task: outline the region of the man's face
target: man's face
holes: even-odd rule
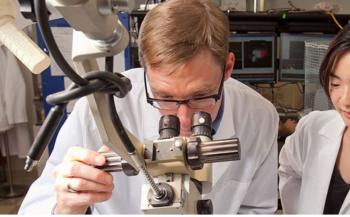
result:
[[[183,100],[209,96],[214,95],[218,93],[221,80],[223,75],[222,66],[217,63],[212,56],[209,51],[203,51],[187,63],[175,69],[173,66],[167,65],[157,68],[147,68],[147,72],[150,88],[152,93],[150,93],[152,98],[162,99]],[[192,109],[186,104],[180,104],[178,109],[168,110],[160,109],[161,115],[173,114],[178,116],[181,124],[180,136],[187,136],[191,135],[191,119],[194,112],[199,111],[204,111],[210,113],[213,121],[216,117],[221,104],[221,99],[213,105],[200,109]],[[225,75],[231,72],[233,63],[227,67]]]
[[[331,100],[333,104],[336,109],[341,115],[345,123],[349,128],[350,124],[350,70],[349,72],[350,66],[350,52],[347,52],[340,58],[335,69],[334,74],[330,75],[329,86],[329,91]]]

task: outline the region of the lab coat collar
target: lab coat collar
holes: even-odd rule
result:
[[[314,203],[315,207],[315,213],[323,213],[324,207],[326,201],[329,185],[337,157],[341,142],[343,132],[345,128],[345,125],[339,113],[337,113],[334,119],[333,119],[326,124],[318,131],[318,134],[325,139],[320,139],[320,144],[313,144],[315,145],[319,145],[320,149],[318,160],[319,164],[317,173],[320,177],[315,180],[316,181],[315,186],[319,186],[318,191],[320,195],[314,197],[318,202]]]
[[[344,201],[340,210],[339,214],[349,214],[350,212],[350,194],[349,191]]]
[[[214,139],[227,139],[236,137],[235,126],[234,128],[233,112],[232,114],[233,108],[233,104],[234,104],[232,95],[231,98],[228,93],[224,93],[224,102],[225,100],[222,118],[219,126],[217,130],[215,136],[214,134]],[[225,87],[224,90],[225,92]]]
[[[334,141],[334,140],[338,141],[339,137],[343,132],[346,126],[341,116],[338,112],[334,111],[335,112],[336,112],[335,118],[333,119],[322,127],[318,132],[318,134],[329,139]]]
[[[334,120],[333,126],[334,124],[333,128],[331,128],[331,124],[329,124],[329,128],[324,129],[324,131],[322,132],[323,129],[320,130],[320,133],[323,133],[328,137],[329,137],[332,135],[331,133],[338,133],[339,137],[338,139],[341,140],[337,143],[339,144],[338,147],[337,151],[339,151],[340,143],[343,135],[342,135],[344,131],[346,126],[340,114],[338,112],[337,117],[337,118],[338,119]],[[350,195],[349,191],[341,207],[339,214],[349,214],[350,212]],[[332,131],[330,131],[334,128],[337,128]],[[332,137],[336,137],[337,134],[336,134]],[[327,134],[327,130],[329,131]],[[339,136],[339,132],[341,133]]]
[[[155,108],[146,101],[146,94],[144,84],[142,87],[142,94],[140,94],[141,100],[141,105],[145,105],[145,107],[141,109],[143,121],[142,127],[143,125],[142,133],[143,131],[143,138],[145,139],[144,143],[152,142],[154,140],[159,138],[159,131],[158,133],[159,127],[159,121],[161,117],[161,114],[159,110]],[[145,76],[145,79],[147,79],[147,87],[151,94],[152,94],[151,87],[150,89],[149,83],[148,76]]]
[[[142,113],[143,121],[143,132],[144,136],[143,137],[147,141],[142,141],[145,142],[149,142],[159,138],[159,131],[158,133],[159,127],[159,121],[161,117],[159,110],[155,108],[146,102],[146,98],[145,93],[140,97],[142,97],[144,102],[142,102],[142,105],[145,105],[144,109],[142,109],[143,115]]]

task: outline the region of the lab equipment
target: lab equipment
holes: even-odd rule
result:
[[[164,138],[163,133],[160,139],[144,145],[123,127],[115,108],[114,97],[123,97],[131,90],[131,83],[127,78],[118,73],[111,73],[110,70],[100,71],[95,58],[111,56],[120,52],[128,45],[128,33],[118,20],[115,14],[116,5],[127,5],[126,1],[96,0],[49,0],[50,5],[57,9],[74,29],[72,54],[78,73],[73,70],[62,57],[54,40],[48,24],[48,16],[44,0],[34,0],[35,12],[43,36],[51,54],[62,70],[74,83],[65,91],[47,97],[48,102],[55,105],[51,119],[46,120],[39,133],[38,141],[30,152],[26,164],[26,169],[31,170],[49,140],[51,132],[45,133],[46,128],[53,128],[59,120],[59,110],[65,107],[68,101],[87,95],[90,108],[101,137],[103,143],[109,146],[119,156],[104,154],[110,163],[112,158],[117,161],[117,165],[113,165],[114,169],[121,168],[128,175],[133,175],[141,171],[149,183],[143,188],[141,209],[146,213],[198,213],[197,205],[194,205],[194,201],[198,201],[201,193],[210,191],[211,183],[211,168],[209,163],[239,159],[239,142],[237,138],[211,141],[211,120],[209,114],[196,115],[193,122],[192,137],[178,137],[178,134],[171,134],[171,138]],[[198,207],[209,213],[211,209],[205,209],[206,205],[211,206],[209,201],[198,202]],[[169,132],[168,128],[163,132]],[[107,171],[112,171],[111,167]]]
[[[246,34],[231,34],[229,39],[230,51],[234,53],[236,58],[233,71],[231,76],[243,82],[271,82],[271,83],[275,81],[276,73],[275,58],[276,60],[276,37],[274,33],[248,33]]]
[[[107,55],[112,55],[120,52],[127,46],[128,40],[128,33],[114,14],[115,10],[119,6],[124,9],[127,4],[126,1],[119,1],[115,2],[105,1],[66,1],[66,3],[54,1],[49,1],[53,8],[58,8],[59,12],[64,14],[66,19],[73,28],[77,28],[85,33],[75,30],[73,34],[73,56],[79,59],[89,55],[93,58],[96,58],[103,53]],[[80,98],[82,92],[86,92],[93,93],[97,88],[101,90],[102,81],[99,82],[99,87],[96,87],[96,83],[92,85],[85,79],[79,76],[64,59],[55,42],[51,31],[48,25],[48,13],[46,7],[45,1],[33,1],[33,5],[43,34],[49,36],[44,38],[52,57],[56,60],[57,64],[67,75],[73,82],[84,87],[78,95]],[[47,119],[44,122],[29,152],[27,157],[25,169],[30,170],[36,165],[57,127],[60,121],[64,110],[68,102],[66,98],[61,99],[59,94],[61,101],[51,109]],[[84,22],[79,18],[75,14],[81,14],[85,17]],[[124,159],[132,160],[128,156],[124,156]],[[126,89],[130,89],[129,84],[126,84]],[[115,78],[110,79],[118,83]],[[101,23],[106,23],[106,25],[98,25]],[[76,96],[69,99],[71,100],[78,97]],[[94,11],[90,15],[88,11]],[[107,140],[105,144],[111,144]],[[109,6],[111,11],[106,10]],[[91,79],[96,78],[93,74]],[[100,13],[100,7],[103,12]],[[70,87],[74,89],[74,85]]]
[[[144,213],[151,214],[159,213],[180,214],[190,213],[211,214],[213,209],[210,200],[201,200],[200,194],[211,192],[211,173],[209,163],[237,160],[240,160],[240,147],[239,140],[235,138],[223,140],[212,141],[212,135],[211,118],[209,114],[205,112],[195,112],[192,118],[192,135],[189,137],[183,137],[179,136],[180,123],[178,117],[173,115],[168,115],[162,116],[159,122],[159,139],[155,140],[151,143],[145,144],[142,153],[149,172],[152,176],[156,177],[157,183],[144,184],[142,188],[141,208]],[[122,171],[127,175],[137,175],[136,171],[115,153],[114,152],[103,153],[106,157],[107,163],[99,168],[109,172],[114,171],[118,172]],[[158,186],[160,192],[157,193],[152,191],[152,185]]]
[[[306,34],[288,33],[281,33],[280,38],[281,45],[280,49],[280,53],[279,76],[279,81],[298,81],[305,82],[305,67],[307,56],[305,56],[305,42],[310,41],[330,42],[334,36],[333,34],[324,34],[316,33],[312,34],[310,33]]]
[[[31,40],[26,34],[17,27],[15,22],[16,10],[15,6],[13,1],[9,0],[0,0],[0,45],[3,44],[24,64],[27,68],[35,74],[39,74],[50,65],[50,60],[48,56],[38,47],[36,43]]]
[[[326,41],[310,40],[311,41],[306,41],[305,46],[305,84],[304,107],[304,113],[305,115],[312,111],[317,110],[323,111],[333,109],[333,106],[329,98],[322,87],[320,83],[319,75],[319,71],[321,63],[326,54],[330,41]]]

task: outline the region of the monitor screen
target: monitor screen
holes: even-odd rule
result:
[[[279,78],[280,81],[304,81],[305,77],[304,62],[305,64],[305,41],[330,41],[335,35],[323,34],[297,34],[281,33],[280,38],[280,44],[281,42],[280,51]]]
[[[275,34],[267,34],[258,33],[254,34],[231,34],[229,41],[229,50],[235,54],[235,63],[234,68],[232,73],[232,77],[237,79],[243,82],[273,82],[275,79],[275,66],[276,52]]]

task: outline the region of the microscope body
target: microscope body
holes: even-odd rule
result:
[[[240,144],[237,138],[218,140],[212,140],[211,118],[209,114],[204,112],[197,112],[193,114],[192,123],[192,135],[188,137],[179,136],[180,129],[180,125],[178,117],[171,115],[162,116],[159,122],[159,128],[160,138],[148,143],[144,144],[140,152],[149,176],[145,176],[148,182],[142,185],[141,206],[141,210],[146,214],[210,214],[214,211],[210,200],[201,200],[202,194],[210,193],[212,186],[212,167],[211,163],[218,162],[240,160]],[[137,175],[138,171],[131,172],[133,167],[119,157],[114,157],[117,161],[105,154],[108,163],[100,169],[111,172],[118,172],[122,171],[127,175]],[[159,197],[154,190],[155,188],[152,184],[156,186],[163,193]]]
[[[201,200],[201,195],[211,191],[212,183],[212,167],[211,163],[225,161],[240,160],[240,147],[238,139],[212,140],[212,135],[211,118],[209,114],[204,112],[197,112],[193,114],[192,123],[192,135],[188,137],[179,136],[179,127],[180,125],[178,117],[171,115],[164,116],[160,119],[159,128],[160,138],[150,143],[144,145],[142,155],[149,174],[154,178],[155,182],[164,194],[163,198],[157,198],[154,193],[149,183],[142,186],[141,209],[145,214],[155,214],[159,213],[168,214],[211,214],[213,210],[210,200]]]
[[[190,138],[188,137],[172,137],[174,138],[156,140],[151,144],[145,145],[144,152],[145,161],[148,171],[155,179],[156,183],[166,183],[173,189],[173,199],[168,205],[157,204],[158,200],[153,200],[153,194],[148,183],[142,186],[141,209],[145,214],[155,214],[159,213],[170,214],[197,214],[197,203],[201,198],[201,194],[210,192],[212,180],[211,165],[206,165],[200,170],[192,170],[187,163],[186,156],[187,145],[188,145]],[[197,188],[196,183],[200,185]]]

